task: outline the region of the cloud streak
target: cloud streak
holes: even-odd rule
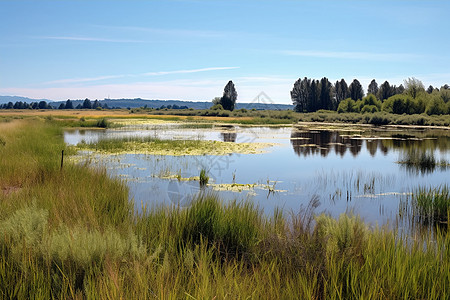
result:
[[[148,76],[157,76],[162,75],[179,74],[183,74],[194,73],[211,71],[226,70],[237,69],[240,67],[213,67],[209,68],[204,68],[196,69],[184,70],[166,71],[154,72],[144,73],[141,75]]]
[[[355,60],[361,60],[384,61],[402,61],[416,59],[420,57],[414,54],[404,53],[383,53],[361,52],[353,52],[325,51],[303,50],[283,50],[279,52],[284,55],[295,56],[322,58],[344,59]]]
[[[139,32],[148,33],[166,36],[168,35],[180,37],[188,37],[209,38],[213,38],[224,37],[230,33],[220,31],[204,30],[177,29],[157,28],[149,27],[127,26],[98,26],[100,27],[117,30],[121,30]]]
[[[62,84],[81,83],[85,83],[113,79],[129,77],[155,76],[160,76],[178,74],[186,74],[204,72],[212,71],[229,70],[237,69],[240,67],[208,67],[210,68],[187,69],[183,70],[163,71],[142,73],[140,74],[133,74],[111,75],[101,76],[95,77],[79,78],[63,79],[44,82],[44,84]]]
[[[87,37],[67,36],[41,36],[39,37],[35,37],[39,39],[54,40],[62,40],[77,41],[98,42],[121,43],[142,43],[145,41],[138,40],[118,39],[99,38],[95,37]]]

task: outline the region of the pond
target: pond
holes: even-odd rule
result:
[[[320,201],[315,213],[324,212],[336,217],[343,213],[355,213],[371,224],[398,224],[399,203],[406,200],[417,187],[450,185],[450,169],[438,162],[450,161],[450,131],[433,129],[405,129],[366,127],[338,127],[332,128],[323,126],[251,127],[228,125],[169,123],[156,124],[141,122],[116,129],[100,130],[74,130],[65,132],[65,142],[74,146],[81,142],[94,143],[102,139],[114,137],[153,137],[163,139],[191,139],[224,141],[231,143],[267,143],[271,145],[258,154],[200,155],[186,155],[178,156],[131,153],[116,155],[97,154],[89,152],[80,153],[81,158],[97,166],[104,166],[112,176],[123,178],[130,187],[130,195],[137,209],[162,203],[188,206],[192,196],[200,191],[199,182],[187,179],[199,175],[201,169],[205,169],[210,178],[207,189],[214,190],[225,199],[249,199],[254,202],[269,215],[277,208],[287,212],[297,213],[314,198]],[[418,153],[437,163],[421,165],[398,163]]]

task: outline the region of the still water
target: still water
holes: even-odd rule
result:
[[[216,126],[197,128],[191,124],[142,124],[104,131],[92,130],[66,131],[65,142],[74,145],[80,142],[93,143],[103,138],[149,136],[165,139],[191,139],[216,140],[236,143],[251,142],[269,143],[273,145],[260,154],[233,154],[222,156],[166,156],[142,154],[108,155],[80,154],[94,165],[105,167],[111,175],[123,178],[130,188],[130,195],[139,211],[143,207],[161,203],[188,206],[192,196],[200,191],[198,181],[184,181],[160,178],[174,173],[183,178],[198,176],[202,168],[207,170],[212,184],[226,184],[216,191],[225,199],[249,199],[270,215],[276,207],[288,212],[298,212],[316,196],[321,202],[315,213],[325,212],[333,216],[351,212],[360,216],[367,222],[373,224],[395,223],[397,219],[400,201],[408,199],[412,191],[420,186],[433,187],[450,183],[450,169],[442,167],[410,167],[397,163],[412,150],[427,154],[437,160],[450,160],[450,130],[415,130],[385,129],[372,127],[355,129],[340,129],[301,127],[264,127]],[[255,187],[242,187],[243,184],[251,184]]]

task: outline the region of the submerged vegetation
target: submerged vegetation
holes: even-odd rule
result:
[[[0,215],[0,298],[13,299],[85,298],[89,299],[216,298],[319,299],[386,298],[448,299],[450,295],[450,237],[447,230],[437,231],[435,235],[418,236],[414,241],[385,228],[370,229],[356,216],[341,215],[337,220],[327,215],[313,216],[318,199],[313,199],[308,207],[297,215],[286,215],[276,210],[271,218],[250,202],[224,202],[215,194],[201,193],[195,197],[189,207],[169,206],[144,207],[139,214],[128,199],[128,191],[124,183],[107,175],[105,171],[67,163],[60,169],[61,150],[72,151],[63,144],[61,128],[51,122],[40,120],[13,120],[0,123]],[[442,218],[445,206],[448,214],[448,187],[433,192],[432,211],[439,207],[433,218]],[[121,147],[122,141],[108,141],[104,147]],[[417,194],[417,204],[421,195],[420,190]],[[424,205],[425,214],[431,211]]]

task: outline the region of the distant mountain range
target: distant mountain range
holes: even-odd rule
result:
[[[17,96],[0,96],[0,104],[2,104],[10,102],[14,103],[20,101],[29,103],[34,102],[46,101],[47,102],[53,102],[52,100],[44,99],[33,99],[25,97]]]
[[[109,108],[137,108],[146,106],[149,108],[159,108],[162,106],[174,105],[181,106],[187,106],[188,108],[199,109],[206,109],[212,107],[212,102],[183,101],[181,100],[147,100],[139,98],[135,99],[109,99],[99,100],[99,101],[103,107],[106,103]],[[283,110],[292,109],[293,105],[269,103],[264,103],[263,99],[262,103],[236,103],[236,109],[242,109],[240,108],[263,110]],[[46,99],[33,99],[25,97],[13,96],[0,96],[0,104],[11,102],[15,103],[19,101],[28,103],[35,102],[45,101],[57,109],[61,103],[66,102],[66,100],[62,101],[54,101]],[[83,102],[84,100],[71,100],[74,107]]]

